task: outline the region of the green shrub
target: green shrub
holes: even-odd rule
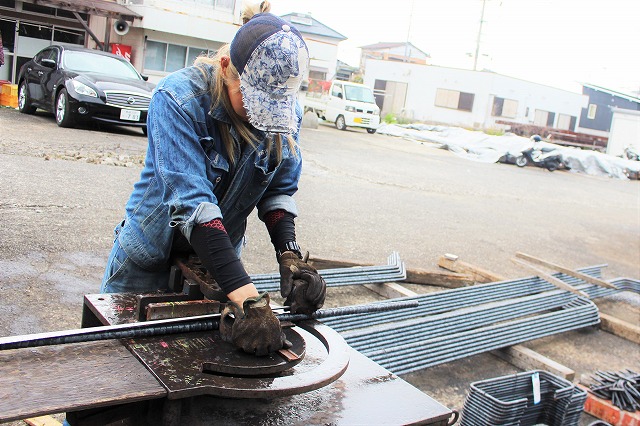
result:
[[[384,116],[383,121],[388,124],[393,124],[397,123],[397,120],[394,114],[390,113],[388,113]]]
[[[489,135],[500,136],[504,135],[504,129],[496,128],[489,128],[484,130],[484,133]]]

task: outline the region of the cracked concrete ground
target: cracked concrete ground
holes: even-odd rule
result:
[[[573,268],[605,263],[605,278],[625,277],[640,278],[640,183],[526,167],[471,162],[429,145],[350,129],[343,133],[323,124],[317,129],[303,129],[301,143],[305,164],[297,200],[300,210],[296,231],[302,247],[318,257],[384,264],[391,251],[398,251],[408,267],[437,270],[436,262],[443,253],[455,253],[465,261],[511,278],[531,275],[509,260],[518,250]],[[83,294],[97,292],[112,239],[112,228],[122,217],[124,204],[140,172],[147,142],[138,129],[111,127],[98,131],[93,128],[59,129],[50,115],[39,112],[31,117],[0,107],[0,218],[3,236],[0,240],[0,336],[79,328]],[[530,342],[527,346],[576,370],[578,377],[595,369],[637,368],[640,363],[639,346],[592,328]],[[451,409],[460,409],[470,382],[517,371],[514,367],[486,353],[402,377]],[[254,216],[249,220],[248,246],[242,259],[250,274],[276,271],[275,259],[264,225]],[[364,288],[331,288],[325,306],[348,305],[382,299]],[[606,310],[640,324],[638,297],[626,294],[622,301],[608,300]],[[414,291],[433,291],[437,288],[412,285]]]

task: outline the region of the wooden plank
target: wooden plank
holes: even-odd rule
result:
[[[438,260],[438,266],[453,272],[468,274],[478,283],[484,283],[502,281],[506,280],[508,278],[471,264],[459,260],[458,256],[449,254],[445,254]]]
[[[406,288],[399,284],[395,283],[376,283],[374,284],[364,284],[364,288],[365,287],[378,294],[384,297],[389,298],[408,297],[417,295],[418,294]]]
[[[550,275],[536,267],[520,260],[515,258],[510,259],[515,263],[520,265],[536,274],[537,276],[561,289],[569,291],[584,297],[589,298],[588,294],[582,291],[577,289],[561,280],[558,279]]]
[[[588,275],[557,264],[552,263],[530,255],[518,251],[515,256],[518,258],[523,259],[529,262],[561,272],[565,274],[582,280],[589,283],[607,288],[618,289],[616,286],[608,282]]]
[[[63,424],[50,416],[41,416],[27,419],[23,419],[25,423],[30,426],[60,426]]]
[[[426,285],[433,285],[451,288],[456,288],[475,284],[475,282],[471,276],[466,274],[448,273],[412,268],[407,268],[406,272],[407,278],[403,282]],[[359,266],[374,266],[373,264],[356,262],[354,261],[334,260],[318,258],[310,258],[308,263],[317,269],[328,269]]]
[[[557,362],[534,351],[521,345],[516,345],[509,347],[493,351],[491,353],[515,366],[524,370],[544,370],[570,381],[575,378],[575,371]]]
[[[113,340],[48,346],[0,351],[0,422],[4,422],[53,413],[71,411],[158,398],[166,396],[167,392],[154,377],[119,341]]]
[[[434,285],[449,288],[458,288],[468,286],[475,284],[474,280],[470,275],[454,273],[444,273],[412,268],[413,269],[407,269],[406,274],[406,278],[403,282],[411,283],[415,284]]]
[[[601,312],[600,317],[601,321],[600,326],[601,329],[630,341],[640,344],[640,327],[607,314]]]

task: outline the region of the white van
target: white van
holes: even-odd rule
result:
[[[319,93],[315,92],[308,92],[304,100],[304,112],[313,111],[321,119],[335,123],[336,128],[343,131],[348,127],[357,127],[366,128],[368,133],[375,133],[380,123],[380,109],[376,104],[372,89],[362,84],[337,80],[333,80],[328,92]]]

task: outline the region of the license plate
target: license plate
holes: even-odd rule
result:
[[[357,117],[355,119],[354,117],[354,122],[357,123],[362,123],[362,118],[358,117]]]
[[[141,112],[137,110],[134,110],[122,109],[120,114],[120,118],[121,120],[134,121],[139,121],[140,119]]]

